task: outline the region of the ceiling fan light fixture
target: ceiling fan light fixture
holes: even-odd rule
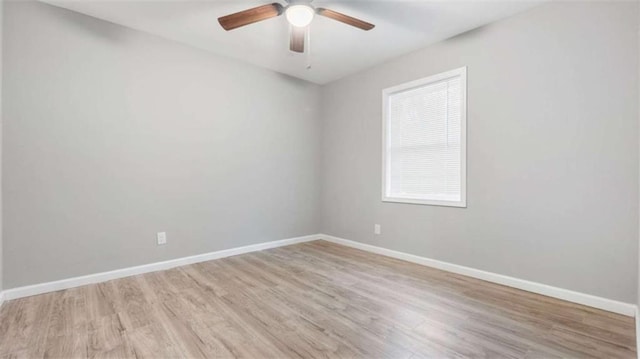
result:
[[[286,10],[285,15],[288,21],[292,26],[299,27],[305,27],[309,25],[312,21],[314,17],[315,13],[314,9],[307,5],[290,5]]]

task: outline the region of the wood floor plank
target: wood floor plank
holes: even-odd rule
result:
[[[42,296],[25,298],[25,302],[20,311],[13,327],[13,334],[3,343],[7,343],[12,353],[22,353],[29,357],[43,357],[46,349],[47,335],[49,326],[49,322],[54,304],[59,299],[62,294],[61,292],[54,292],[41,295]]]
[[[322,241],[315,241],[170,269],[6,302],[0,310],[0,358],[176,358],[455,358],[476,357],[499,358],[635,358],[635,322],[631,318],[575,304]]]
[[[129,344],[125,335],[125,330],[118,314],[114,314],[99,317],[88,322],[87,329],[87,355],[89,358],[104,357],[115,357],[119,358],[135,356],[133,350]]]

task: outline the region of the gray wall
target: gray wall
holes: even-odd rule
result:
[[[0,187],[1,189],[2,177],[1,165],[2,153],[2,145],[1,147],[2,139],[2,55],[3,51],[2,50],[3,26],[4,0],[0,0]],[[0,291],[4,290],[3,289],[3,247],[2,224],[2,191],[0,191]]]
[[[322,229],[324,233],[396,250],[631,303],[636,303],[638,244],[638,7],[636,2],[583,3],[567,2],[546,4],[516,16],[476,30],[323,87],[323,160]],[[384,88],[463,66],[468,66],[468,205],[466,209],[381,202],[381,92]],[[373,235],[374,223],[382,224],[382,235]]]
[[[15,2],[6,3],[4,70],[4,233],[5,289],[272,240],[317,233],[319,229],[319,149],[318,86],[225,59],[89,17],[39,3]],[[166,246],[155,246],[155,233],[166,230],[169,242]]]

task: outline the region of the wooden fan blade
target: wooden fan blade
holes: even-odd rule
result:
[[[220,25],[227,31],[240,27],[254,23],[281,15],[283,13],[284,7],[278,3],[274,3],[266,5],[253,8],[218,18]]]
[[[331,10],[323,8],[317,8],[315,12],[319,15],[324,16],[343,23],[359,28],[366,31],[373,29],[375,25],[341,13]]]
[[[291,26],[290,49],[292,51],[300,53],[304,53],[304,43],[306,28],[300,27]]]

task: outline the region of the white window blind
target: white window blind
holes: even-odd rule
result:
[[[454,206],[462,207],[466,206],[466,155],[466,69],[463,68],[384,90],[384,147],[383,200],[387,201]]]

